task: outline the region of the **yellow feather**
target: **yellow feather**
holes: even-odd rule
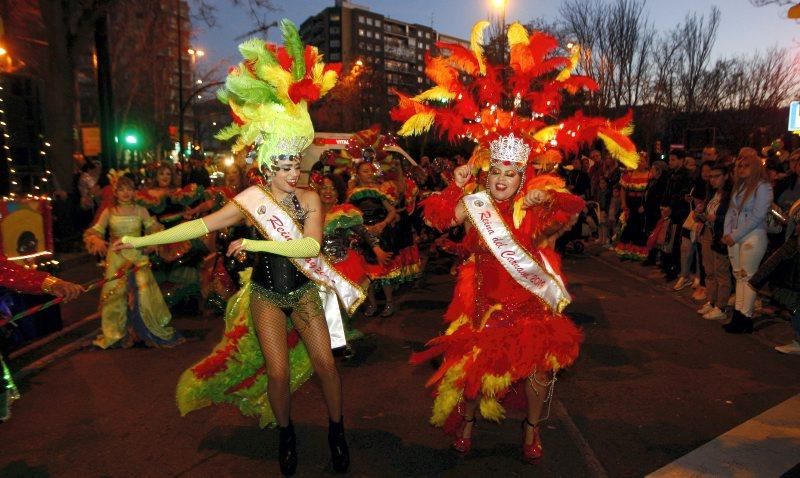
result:
[[[466,361],[468,357],[464,357],[455,365],[448,370],[437,388],[437,395],[434,401],[433,409],[433,413],[430,421],[433,425],[442,426],[452,411],[458,404],[462,398],[463,390],[457,383],[464,377],[463,365]]]
[[[560,127],[560,125],[554,125],[546,127],[539,130],[533,135],[533,139],[541,143],[546,143],[552,140],[556,137],[556,134]]]
[[[324,95],[328,92],[337,84],[338,80],[338,75],[335,71],[329,70],[323,74],[322,82],[320,86],[321,90],[321,95]]]
[[[480,75],[486,75],[486,65],[483,53],[483,35],[484,31],[490,24],[490,22],[485,20],[476,23],[473,27],[471,34],[470,44],[470,48],[476,56],[479,66]]]
[[[444,101],[448,101],[452,100],[456,97],[455,93],[451,92],[442,86],[435,86],[430,89],[419,94],[412,99],[415,101],[420,102],[428,100]]]
[[[636,169],[639,159],[639,154],[635,151],[629,151],[623,148],[608,136],[602,133],[598,133],[598,137],[602,140],[610,154],[627,167],[632,169]]]
[[[511,386],[511,375],[509,371],[501,376],[490,374],[485,374],[481,380],[482,384],[481,386],[483,394],[487,396],[494,397],[500,392]]]
[[[526,209],[522,208],[524,201],[524,195],[516,199],[513,205],[513,221],[515,228],[519,228],[521,223],[524,218],[526,214]]]
[[[318,85],[322,84],[323,78],[324,68],[325,64],[321,62],[317,62],[312,69],[312,74],[313,82]]]
[[[468,315],[462,314],[461,316],[450,324],[445,333],[445,335],[450,335],[462,326],[469,323]]]
[[[619,131],[622,135],[628,136],[632,135],[634,131],[634,124],[633,122],[629,123],[626,127]]]
[[[483,328],[490,317],[494,312],[499,311],[503,309],[503,305],[501,304],[495,304],[489,308],[483,315],[481,324],[480,329],[484,329]]]
[[[570,66],[562,70],[556,78],[556,81],[562,82],[566,80],[570,77],[572,72],[577,66],[580,54],[580,48],[574,45],[573,49],[572,54],[570,58]]]
[[[482,396],[480,403],[480,408],[481,416],[486,419],[498,422],[502,420],[505,416],[505,410],[496,399],[492,397]]]
[[[527,31],[520,23],[516,22],[508,28],[507,34],[509,45],[509,47],[513,47],[517,45],[530,45],[529,36]]]
[[[290,86],[293,80],[292,73],[285,70],[278,64],[264,67],[266,80],[275,88],[277,94],[281,99],[283,104],[292,103],[289,97],[288,92]]]
[[[433,125],[435,117],[434,113],[418,113],[409,118],[397,133],[401,136],[410,136],[423,134],[429,130]]]

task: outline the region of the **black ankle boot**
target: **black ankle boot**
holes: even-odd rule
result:
[[[334,422],[329,419],[329,429],[328,440],[331,452],[333,470],[338,473],[343,473],[347,471],[349,467],[349,452],[344,433],[343,420],[343,416],[338,423]]]
[[[292,422],[290,421],[287,427],[278,427],[279,431],[279,462],[281,473],[285,476],[290,476],[294,474],[296,470],[298,462],[296,448],[296,436]]]
[[[735,309],[732,316],[731,322],[723,326],[724,332],[735,334],[749,334],[753,332],[753,323],[752,319],[747,317],[741,312]]]

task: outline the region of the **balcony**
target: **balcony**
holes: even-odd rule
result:
[[[404,47],[392,46],[386,43],[384,50],[385,56],[400,60],[412,62],[416,62],[416,56],[415,51]]]

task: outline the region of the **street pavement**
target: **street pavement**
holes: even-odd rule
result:
[[[703,320],[693,311],[698,307],[685,293],[673,293],[658,275],[636,264],[622,263],[609,254],[593,251],[564,259],[574,302],[568,311],[584,330],[585,340],[579,361],[560,376],[550,418],[542,429],[546,457],[534,467],[521,462],[521,411],[511,410],[502,424],[478,420],[472,453],[461,459],[448,451],[449,438],[428,424],[431,400],[424,384],[436,365],[408,366],[408,355],[441,331],[441,316],[453,290],[446,266],[430,276],[425,288],[402,291],[397,314],[387,319],[359,319],[355,325],[367,335],[357,344],[357,360],[341,363],[345,400],[345,421],[352,457],[350,476],[645,476],[800,393],[800,357],[780,355],[770,347],[791,337],[787,322],[762,320],[753,336],[729,336],[716,323]],[[220,338],[222,323],[218,317],[176,317],[175,324],[190,340],[175,349],[94,350],[87,347],[59,359],[20,381],[23,398],[14,404],[12,420],[0,426],[0,476],[226,477],[277,476],[277,432],[259,429],[255,421],[226,406],[209,407],[180,418],[174,401],[174,387],[180,373],[206,354]],[[293,395],[293,419],[298,432],[299,476],[332,475],[326,443],[327,418],[319,387],[313,379]],[[95,304],[64,306],[71,318],[95,312]]]

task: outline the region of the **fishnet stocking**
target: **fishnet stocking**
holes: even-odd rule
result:
[[[261,349],[265,359],[265,365],[268,378],[267,390],[269,402],[279,426],[285,427],[289,425],[290,415],[290,401],[289,370],[287,340],[286,317],[282,310],[257,294],[253,294],[251,301],[251,311]]]
[[[299,300],[291,315],[292,321],[306,346],[313,366],[317,376],[319,378],[330,417],[333,421],[338,422],[342,415],[342,393],[341,382],[331,349],[330,336],[325,318],[320,296],[317,288],[310,288]]]
[[[251,310],[260,345],[265,358],[265,364],[269,380],[267,390],[269,401],[279,426],[287,426],[290,418],[290,396],[288,351],[287,346],[286,315],[279,307],[256,292],[251,298]],[[319,378],[331,420],[338,421],[342,415],[341,398],[341,383],[331,350],[330,339],[318,290],[314,287],[310,287],[297,300],[292,309],[291,318],[305,345],[316,373]]]

